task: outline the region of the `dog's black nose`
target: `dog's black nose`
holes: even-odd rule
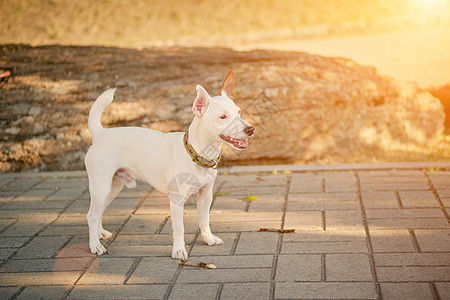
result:
[[[254,132],[255,128],[252,126],[249,126],[245,127],[243,131],[249,136],[252,136]]]

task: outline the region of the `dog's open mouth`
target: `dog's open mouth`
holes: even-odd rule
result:
[[[234,147],[238,149],[244,149],[248,147],[248,139],[238,139],[227,136],[222,134],[220,136],[222,139],[223,140]]]

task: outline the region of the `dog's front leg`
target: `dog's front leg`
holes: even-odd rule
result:
[[[213,188],[211,184],[211,187],[207,187],[202,189],[199,194],[199,198],[197,204],[197,208],[199,221],[199,225],[201,232],[201,236],[205,243],[211,246],[221,244],[223,243],[222,239],[212,234],[210,227],[210,221],[209,214],[212,201],[213,193]]]
[[[179,199],[172,199],[169,195],[170,203],[170,208],[172,225],[173,235],[173,243],[172,258],[185,260],[188,258],[188,254],[186,250],[185,251],[184,230],[183,217],[184,201],[180,202]]]

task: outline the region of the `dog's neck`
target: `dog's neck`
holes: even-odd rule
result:
[[[189,128],[189,144],[193,147],[197,154],[209,160],[215,160],[220,156],[222,146],[222,142],[213,140],[207,137],[210,135],[202,124],[200,119],[196,116],[193,120]]]

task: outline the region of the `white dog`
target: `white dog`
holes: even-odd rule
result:
[[[202,86],[197,85],[197,95],[193,104],[194,118],[187,132],[164,133],[148,129],[135,127],[103,128],[101,124],[101,116],[103,111],[113,100],[115,89],[107,90],[97,98],[90,111],[88,124],[92,137],[92,145],[86,155],[85,162],[89,180],[89,187],[91,198],[90,208],[87,217],[89,228],[89,244],[91,252],[101,255],[107,252],[99,240],[109,238],[113,235],[102,227],[102,215],[109,203],[119,194],[124,184],[128,187],[135,187],[137,179],[145,181],[161,192],[169,195],[173,235],[173,246],[172,257],[178,259],[187,259],[184,238],[183,211],[184,204],[192,194],[198,194],[197,206],[201,236],[207,245],[217,245],[224,242],[212,233],[209,224],[209,212],[213,195],[213,186],[217,173],[216,167],[221,156],[221,147],[224,142],[239,150],[247,149],[249,137],[253,135],[255,129],[240,117],[240,110],[233,101],[235,78],[233,72],[229,72],[224,81],[219,96],[210,97]]]

